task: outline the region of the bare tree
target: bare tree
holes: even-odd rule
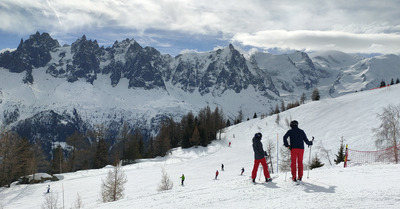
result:
[[[81,196],[80,196],[78,192],[74,203],[72,208],[77,209],[83,208],[84,207]]]
[[[158,192],[159,191],[171,190],[173,187],[173,183],[170,178],[168,174],[166,173],[165,168],[162,168],[162,178],[158,188]]]
[[[275,122],[278,126],[280,123],[280,119],[279,112],[276,116]]]
[[[101,195],[103,202],[110,202],[118,200],[124,197],[124,185],[127,181],[127,178],[122,168],[121,163],[118,163],[113,169],[109,171],[107,176],[105,180],[102,180],[101,191]]]
[[[304,92],[301,96],[300,100],[300,104],[304,104],[306,99],[306,96]]]
[[[29,142],[25,139],[20,138],[17,134],[7,131],[0,135],[0,186],[9,186],[12,182],[17,180],[20,177],[29,174],[32,169],[33,165],[31,160],[33,154]]]
[[[58,204],[58,193],[55,194],[51,192],[49,193],[45,196],[45,202],[43,203],[41,208],[44,209],[55,209],[60,208]]]
[[[274,173],[273,164],[272,157],[272,153],[275,149],[276,146],[275,145],[273,141],[271,140],[269,140],[267,144],[267,146],[266,150],[268,154],[268,156],[267,163],[271,165],[269,167],[270,173]]]
[[[385,107],[382,114],[378,114],[378,118],[382,121],[378,128],[374,129],[375,135],[377,139],[375,143],[378,148],[385,148],[394,147],[394,151],[393,154],[395,162],[398,163],[398,148],[396,147],[399,143],[400,131],[400,105],[396,106],[392,105],[387,106],[389,107]]]
[[[292,121],[292,117],[291,114],[289,120],[286,116],[285,121],[285,122],[288,128],[290,128],[290,122]]]
[[[322,141],[320,141],[317,147],[322,153],[322,156],[326,158],[330,164],[331,166],[332,164],[330,159],[331,151],[330,149],[326,149],[324,146]]]
[[[291,171],[291,166],[290,168],[291,162],[290,150],[289,149],[285,147],[281,147],[280,150],[280,154],[281,158],[279,166],[280,170],[280,171],[284,172]]]

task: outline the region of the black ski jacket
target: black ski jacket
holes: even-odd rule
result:
[[[302,129],[300,129],[297,127],[292,127],[292,129],[288,130],[286,134],[285,134],[283,138],[284,146],[288,147],[289,145],[287,139],[289,136],[290,138],[290,144],[291,148],[304,149],[304,142],[308,145],[312,145],[312,142],[309,141],[305,133]]]
[[[263,146],[261,142],[261,138],[258,138],[254,137],[253,140],[253,144],[252,144],[254,152],[254,156],[256,160],[259,159],[265,158],[264,157],[265,153],[263,149]]]

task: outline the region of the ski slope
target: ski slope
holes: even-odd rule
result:
[[[315,141],[311,151],[312,155],[320,153],[319,145],[331,150],[331,158],[332,164],[340,145],[340,138],[343,137],[350,148],[360,150],[375,150],[373,133],[372,129],[378,127],[380,123],[376,116],[389,104],[399,105],[400,85],[387,88],[360,92],[333,99],[328,99],[308,103],[280,114],[281,121],[279,125],[275,123],[276,115],[262,119],[258,118],[227,128],[222,135],[222,139],[215,141],[206,148],[202,147],[187,149],[174,149],[167,157],[143,160],[139,163],[123,167],[128,180],[125,186],[125,197],[117,202],[104,203],[100,202],[100,186],[111,166],[96,170],[88,170],[62,174],[63,179],[59,181],[32,185],[14,185],[10,188],[0,188],[0,205],[4,209],[31,208],[39,208],[44,204],[47,185],[51,186],[52,194],[57,195],[59,207],[71,208],[79,193],[85,208],[232,208],[398,208],[400,204],[400,164],[368,165],[344,168],[342,164],[330,166],[327,159],[320,157],[325,166],[310,171],[304,170],[304,185],[294,185],[290,180],[290,174],[283,172],[271,174],[275,178],[273,182],[263,183],[264,177],[259,178],[260,171],[257,175],[257,184],[252,184],[250,176],[253,164],[253,155],[251,140],[256,132],[262,132],[264,148],[269,140],[278,144],[279,149],[282,145],[282,137],[287,130],[285,118],[299,120],[299,127],[304,129],[309,138],[314,135]],[[163,167],[175,185],[172,190],[160,192],[157,190],[162,174]],[[305,148],[304,163],[308,163],[310,148]],[[186,177],[185,186],[180,186],[180,177],[184,173]],[[220,172],[218,180],[214,180],[216,169]],[[245,170],[244,175],[239,175],[243,166]],[[222,163],[226,166],[224,171],[220,171]],[[273,167],[276,171],[276,160]],[[272,155],[276,159],[276,152]],[[227,145],[232,142],[231,148]]]

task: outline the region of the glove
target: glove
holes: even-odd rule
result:
[[[308,148],[309,147],[313,145],[313,142],[311,140],[308,144]]]
[[[264,154],[267,158],[268,157],[268,153],[265,151],[264,150]]]
[[[288,148],[290,151],[292,149],[290,145],[289,144]]]

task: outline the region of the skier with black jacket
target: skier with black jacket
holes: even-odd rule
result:
[[[295,181],[299,180],[300,181],[302,180],[303,172],[303,164],[304,146],[304,142],[309,146],[313,145],[312,141],[309,141],[304,131],[303,130],[298,128],[298,123],[296,120],[292,120],[290,124],[291,129],[287,131],[287,132],[283,137],[284,146],[290,149],[291,153],[291,166],[292,180]],[[290,145],[288,142],[287,138],[290,138]],[[296,173],[298,178],[296,180]]]
[[[268,166],[266,162],[266,160],[264,156],[267,156],[267,153],[263,150],[263,146],[261,142],[262,134],[257,132],[253,138],[253,142],[252,146],[253,146],[255,161],[254,159],[254,164],[252,172],[252,179],[254,183],[257,173],[257,172],[260,162],[263,167],[264,175],[266,182],[267,182],[271,180],[270,175],[268,170]]]

